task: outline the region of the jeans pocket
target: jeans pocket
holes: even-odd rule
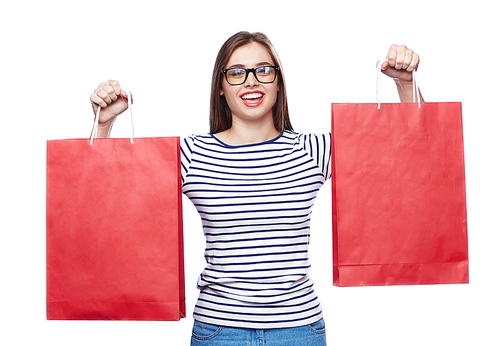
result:
[[[210,340],[214,338],[219,334],[222,329],[222,327],[214,325],[208,324],[195,320],[194,321],[192,333],[193,338],[200,340]]]
[[[313,323],[308,325],[308,328],[313,332],[317,334],[322,334],[326,332],[326,330],[325,323],[323,318],[321,318],[321,319]]]

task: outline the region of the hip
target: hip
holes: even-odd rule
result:
[[[295,327],[270,329],[250,329],[229,327],[212,325],[195,320],[194,322],[191,341],[191,346],[289,346],[301,346],[305,345],[312,346],[326,346],[326,332],[324,319],[322,318],[317,321],[307,325]]]

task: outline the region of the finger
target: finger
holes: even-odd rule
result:
[[[120,85],[117,81],[113,80],[108,80],[107,84],[112,88],[113,88],[113,93],[118,96],[122,94],[122,90]]]
[[[413,55],[414,54],[412,50],[408,49],[407,49],[404,54],[405,54],[403,62],[401,69],[406,70],[408,69],[412,61]]]
[[[94,91],[94,94],[99,98],[103,100],[105,104],[105,106],[107,106],[113,102],[112,98],[109,93],[109,88],[107,92],[105,89],[107,89],[106,86],[102,86],[100,87]],[[116,94],[114,98],[116,99]]]
[[[382,60],[384,61],[379,60],[376,65],[377,70],[380,67],[381,70],[385,70],[389,65],[387,61],[388,60]]]
[[[413,53],[411,61],[409,64],[409,65],[406,70],[409,72],[413,72],[412,71],[417,69],[420,61],[419,55],[415,53]]]
[[[98,89],[98,95],[105,100],[108,104],[112,102],[116,100],[120,94],[121,93],[116,93],[115,87],[113,86],[108,82],[106,83],[102,83]],[[107,94],[107,96],[111,101],[109,103],[107,98],[106,99],[103,93]]]
[[[127,91],[123,90],[118,82],[114,80],[108,80],[107,84],[108,84],[113,88],[114,92],[117,96],[117,98],[120,97],[126,101],[128,100],[128,95],[130,95],[131,99],[131,103],[133,103],[133,99],[132,94],[130,91]],[[111,97],[112,97],[111,93],[110,96]],[[115,98],[113,101],[116,100]]]
[[[395,59],[395,63],[394,68],[399,69],[397,70],[403,69],[404,64],[405,62],[407,50],[407,47],[403,45],[404,46],[398,46],[396,50],[397,51],[397,55]]]
[[[386,68],[389,66],[391,67],[395,67],[396,65],[396,61],[398,50],[398,46],[394,44],[390,47],[386,59],[387,59],[387,63]],[[384,67],[383,65],[382,67]]]
[[[107,103],[100,97],[94,92],[91,96],[90,99],[92,104],[96,106],[101,106],[99,107],[103,108],[107,107]]]
[[[122,97],[126,100],[128,101],[128,97],[132,98],[131,99],[131,104],[133,104],[133,96],[131,91],[122,91]]]

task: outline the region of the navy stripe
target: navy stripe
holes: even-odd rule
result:
[[[204,306],[200,306],[197,303],[196,308],[209,311],[216,312],[220,312],[230,314],[239,314],[249,316],[261,316],[264,314],[260,313],[240,312],[235,312],[228,310],[221,310]],[[264,316],[283,316],[293,314],[301,313],[313,310],[315,310],[320,306],[319,302],[317,305],[295,312],[265,313]]]
[[[247,234],[258,233],[260,234],[272,232],[293,232],[300,231],[305,229],[309,229],[309,227],[305,226],[307,227],[303,227],[294,229],[288,229],[290,228],[284,229],[270,229],[256,230],[252,230],[236,232],[220,233],[222,232],[213,233],[205,232],[206,237],[207,236],[226,236],[231,235],[231,236],[243,234]]]
[[[275,280],[277,279],[284,278],[289,278],[295,276],[302,278],[304,274],[298,274],[290,275],[292,274],[288,274],[286,275],[282,275],[260,276],[258,277],[252,276],[252,280],[263,280],[276,279],[272,282],[277,284],[290,283],[297,281],[297,279],[293,280],[281,281]],[[249,282],[249,277],[241,276],[231,276],[227,278],[233,280],[240,280],[240,282]],[[211,275],[205,273],[202,277],[201,280],[205,280],[202,278],[204,278],[208,277],[214,279],[220,279],[220,277],[211,276]]]
[[[210,295],[216,297],[218,297],[218,295],[212,294],[205,292],[204,293],[200,295],[199,301],[202,301],[216,305],[227,306],[235,307],[248,308],[261,308],[263,307],[259,305],[261,304],[252,305],[230,304],[224,304],[214,300],[214,301],[202,298],[204,294],[205,295]],[[299,306],[306,305],[318,299],[315,295],[315,297],[307,301],[301,303],[297,303],[290,305],[267,305],[265,309],[270,308],[272,309],[275,308],[279,308],[294,307]],[[298,298],[301,298],[308,295],[309,293],[301,296]]]
[[[311,206],[312,205],[308,205],[300,208],[289,208],[271,209],[253,210],[233,211],[213,212],[209,212],[202,210],[198,210],[199,213],[205,215],[222,215],[235,214],[256,213],[281,212],[297,211],[304,210],[309,210]],[[218,220],[211,220],[214,221],[220,221]],[[267,217],[262,217],[265,218],[269,218]],[[290,217],[294,217],[296,216],[292,216]],[[278,217],[280,216],[275,216]]]
[[[223,270],[215,269],[208,267],[205,270],[207,271],[225,273],[252,273],[256,272],[277,271],[295,270],[300,269],[309,269],[312,265],[309,265],[305,266],[286,267],[278,268],[262,268],[258,269],[258,268],[250,270]],[[211,287],[211,289],[216,289],[213,287]]]
[[[209,257],[213,258],[217,258],[221,259],[226,258],[233,258],[238,257],[236,258],[247,257],[266,256],[279,255],[283,255],[298,254],[303,253],[307,254],[307,251],[303,250],[302,251],[298,251],[280,252],[273,252],[262,254],[248,254],[240,255],[225,255],[223,256],[213,255]]]
[[[213,223],[220,222],[230,222],[251,221],[261,220],[276,219],[295,218],[305,217],[309,216],[310,212],[306,214],[300,215],[289,215],[291,216],[283,215],[279,216],[259,217],[245,218],[231,219],[233,218],[228,219],[224,219],[218,220],[207,218],[202,217],[201,220]],[[213,215],[211,214],[206,214],[209,215]],[[200,210],[199,213],[201,213]]]
[[[262,205],[262,200],[261,202],[243,203],[220,204],[207,204],[193,203],[197,207],[210,207],[212,208],[237,207],[253,205]],[[316,196],[310,198],[293,200],[283,201],[266,201],[265,204],[273,204],[294,203],[309,202],[316,198]],[[261,196],[268,199],[270,197],[276,197],[271,195],[272,196]],[[256,198],[260,196],[248,196],[248,198]],[[310,191],[303,193],[296,193],[299,194],[307,194],[312,192]],[[282,196],[290,196],[293,194],[282,194]]]
[[[251,241],[267,240],[288,239],[295,239],[299,238],[308,237],[308,234],[300,234],[302,235],[288,236],[271,237],[251,238],[247,238],[249,239],[243,238],[234,239],[220,240],[215,240],[211,241],[207,240],[206,242],[207,244],[226,243],[238,242]]]
[[[304,318],[291,319],[283,320],[275,320],[267,321],[266,319],[265,323],[273,324],[287,322],[302,321],[322,314],[322,310],[320,312]],[[219,316],[217,316],[217,320],[229,321],[238,322],[244,322],[248,324],[257,323],[262,323],[262,321],[256,321],[237,319],[233,319],[223,318]],[[206,317],[211,319],[215,319],[213,315],[206,315],[195,311],[193,314],[196,316],[201,316]]]
[[[191,166],[190,169],[198,169],[206,172],[219,173],[225,173],[238,176],[261,176],[264,174],[261,172],[257,172],[253,173],[245,171],[241,172],[230,172],[232,173],[217,171],[219,170],[213,170],[205,168],[201,168],[196,166]],[[240,169],[259,169],[266,168],[275,167],[279,164],[272,163],[272,164],[256,166],[231,166],[219,164],[212,163],[209,165],[221,168]],[[286,167],[278,170],[266,172],[265,175],[270,175],[290,170],[294,168],[300,167],[304,164],[302,162],[290,167]],[[192,163],[202,163],[204,162],[196,159],[192,159]],[[278,165],[287,164],[289,162],[285,162]],[[307,170],[313,169],[312,167]],[[215,178],[216,177],[210,177]]]
[[[307,282],[308,283],[307,287],[311,287],[312,283],[308,280],[302,282],[297,285],[285,288],[273,287],[268,287],[265,289],[260,288],[260,289],[245,288],[230,286],[222,284],[216,285],[219,287],[228,288],[234,290],[244,291],[249,292],[258,292],[281,291],[288,291],[291,289],[297,290],[300,286],[304,286]],[[266,295],[251,295],[251,297],[266,297],[275,296],[277,293],[270,293]],[[212,284],[217,282],[215,281],[210,281],[205,279],[206,276],[201,278],[205,283]],[[262,284],[264,285],[271,286],[268,284]],[[247,293],[245,296],[249,296]],[[230,294],[235,294],[234,292]]]
[[[199,153],[198,154],[199,157],[203,157],[210,160],[217,160],[234,162],[263,161],[275,160],[285,156],[285,154],[265,157],[261,157],[243,158],[240,159],[235,157],[213,156],[205,154]],[[288,151],[286,148],[281,150],[270,150],[265,152],[273,152],[273,153],[277,152]],[[214,151],[209,151],[218,154],[226,154],[226,152]],[[264,153],[261,151],[257,152],[247,152],[247,154],[253,154]],[[303,155],[295,159],[305,157]],[[293,151],[298,151],[301,149],[296,149]],[[279,163],[281,164],[287,163],[285,162]],[[206,162],[204,159],[202,162]],[[235,154],[235,152],[232,153]]]
[[[309,222],[310,220],[309,218],[308,220],[292,222],[288,222],[270,223],[254,225],[253,226],[265,227],[268,226],[278,226],[276,225],[290,226],[301,225]],[[205,231],[207,229],[212,229],[216,230],[221,229],[226,229],[244,227],[248,227],[248,225],[231,225],[219,226],[209,225],[211,226],[205,225],[207,226],[204,226]],[[305,228],[309,228],[309,226],[305,226]],[[217,232],[221,234],[223,233]],[[292,230],[295,229],[294,227]]]
[[[245,196],[237,196],[233,195],[227,196],[205,197],[200,196],[194,197],[192,198],[196,200],[212,199],[210,200],[219,199],[233,199],[250,198],[248,197],[255,198],[269,198],[276,197],[293,196],[313,193],[319,191],[319,187],[318,189],[309,190],[301,192],[292,192],[276,194],[257,195]],[[225,195],[229,192],[234,194],[234,191],[223,191]],[[214,192],[214,190],[207,190],[204,192]],[[316,184],[318,183],[313,183]],[[190,191],[193,192],[195,191]]]
[[[309,179],[320,176],[322,177],[322,174],[317,173],[310,176],[302,177],[298,178],[294,180],[281,182],[264,182],[257,184],[254,183],[250,184],[246,184],[242,183],[233,187],[236,187],[236,188],[242,186],[248,187],[255,186],[282,185],[288,185],[297,181]],[[320,181],[314,181],[316,182],[304,183],[306,184],[295,185],[292,187],[283,187],[271,189],[267,191],[276,191],[293,188],[298,188],[315,184],[324,184]],[[217,186],[228,186],[232,187],[234,185],[223,184],[219,184],[211,182],[188,182],[183,186],[194,185]],[[195,192],[217,192],[226,193],[229,191],[223,190],[215,190],[211,188],[209,189],[191,190],[185,189],[184,193],[187,194]],[[188,174],[187,178],[194,179],[198,178],[207,179],[214,179],[211,177],[198,175]],[[243,193],[262,192],[267,190],[256,190],[252,191],[242,190],[232,190],[229,192]],[[271,178],[274,179],[281,179],[282,177],[277,178]],[[230,179],[224,179],[230,181]],[[238,181],[242,182],[241,180]]]
[[[289,297],[285,299],[281,299],[276,301],[272,304],[267,304],[265,309],[276,307],[280,308],[285,307],[290,307],[303,305],[315,300],[317,300],[317,296],[311,291],[307,291],[300,295],[296,295],[292,297]],[[222,303],[215,300],[211,302],[214,304],[232,306],[248,307],[252,307],[255,303],[249,303],[249,305],[235,305],[228,303]],[[200,297],[203,297],[207,295],[215,297],[220,298],[220,296],[216,294],[205,291],[200,291]],[[314,297],[310,300],[302,303],[296,302],[291,303],[289,302],[295,301],[300,299],[311,295]],[[291,304],[283,304],[285,303],[289,303]]]
[[[262,264],[277,263],[298,262],[304,262],[302,261],[307,260],[307,258],[296,258],[292,259],[285,259],[287,260],[282,259],[278,260],[258,261],[251,262],[225,263],[221,263],[217,262],[215,265],[223,267],[224,266],[231,266],[252,265]],[[207,262],[210,264],[215,264],[210,261]]]
[[[263,248],[286,247],[296,246],[307,245],[310,243],[308,242],[304,242],[300,243],[281,244],[263,245],[254,246],[240,247],[223,248],[207,247],[207,250],[217,251],[232,250],[246,250]]]

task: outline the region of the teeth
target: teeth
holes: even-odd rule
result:
[[[262,94],[258,93],[250,93],[252,94],[247,94],[242,97],[244,99],[254,99],[261,98],[262,96]]]

